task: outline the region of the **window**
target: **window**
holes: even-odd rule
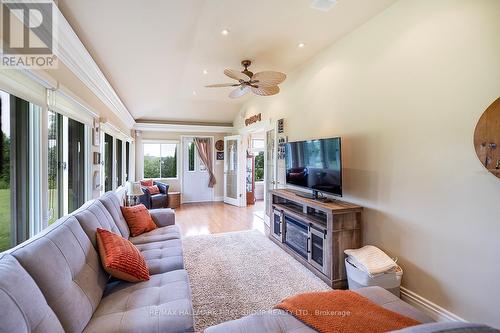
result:
[[[113,137],[110,135],[105,133],[104,148],[104,174],[105,192],[113,190]]]
[[[130,171],[130,143],[128,142],[126,142],[125,147],[126,145],[125,152],[125,181],[129,181],[130,179],[129,173]]]
[[[264,139],[252,139],[252,147],[253,149],[262,150],[264,149]]]
[[[177,178],[177,143],[144,143],[144,178]]]
[[[264,152],[262,151],[255,156],[255,182],[259,182],[264,180]]]
[[[123,164],[123,144],[122,140],[116,139],[116,160],[117,160],[116,164],[117,178],[117,182],[116,187],[121,186],[123,181],[123,168],[122,170]]]
[[[74,211],[84,204],[85,200],[85,179],[86,181],[85,172],[85,125],[75,120],[67,118],[68,128],[68,140],[67,144],[68,154],[68,208],[67,213],[70,213]]]
[[[48,192],[48,224],[50,225],[63,215],[62,208],[62,184],[63,180],[62,165],[62,125],[61,118],[57,113],[49,111],[48,114]]]
[[[85,125],[77,121],[52,111],[48,111],[48,192],[48,224],[51,224],[64,215],[72,212],[79,208],[85,201],[85,184],[86,179],[85,168]]]
[[[0,91],[0,128],[1,132],[0,153],[0,252],[24,241],[38,232],[41,226],[40,203],[40,178],[41,174],[40,165],[40,128],[42,108],[22,99],[4,92]]]

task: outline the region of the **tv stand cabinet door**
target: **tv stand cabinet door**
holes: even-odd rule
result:
[[[335,284],[335,281],[345,281],[347,278],[344,259],[345,257],[344,250],[349,249],[356,249],[361,247],[361,212],[348,212],[350,213],[336,214],[333,215],[333,220],[331,238],[331,254],[332,264],[331,266],[332,270],[331,274],[332,284]]]

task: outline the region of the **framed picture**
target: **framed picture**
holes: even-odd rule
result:
[[[93,129],[92,133],[92,137],[93,141],[92,142],[94,146],[99,146],[100,144],[100,122],[98,118],[94,118]]]
[[[95,165],[99,165],[101,162],[101,154],[98,152],[93,152],[93,164]]]
[[[217,152],[216,155],[216,159],[219,160],[224,160],[224,152]]]
[[[101,189],[100,176],[100,172],[96,170],[93,175],[93,184],[94,190],[99,190]]]

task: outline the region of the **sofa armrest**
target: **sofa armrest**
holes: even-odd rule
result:
[[[175,224],[175,213],[172,209],[168,208],[162,208],[160,209],[154,209],[150,210],[150,213],[153,219],[153,220],[158,227],[163,227],[173,225]]]

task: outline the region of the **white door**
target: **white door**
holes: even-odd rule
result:
[[[233,205],[238,206],[242,206],[242,194],[243,186],[241,186],[242,172],[242,165],[240,155],[242,141],[240,135],[224,137],[224,202]]]
[[[199,156],[193,137],[184,137],[182,143],[183,168],[182,199],[182,203],[197,202],[202,202],[213,201],[213,188],[208,188],[209,175],[206,167]]]
[[[269,191],[277,188],[277,160],[276,156],[277,146],[276,129],[271,129],[266,132],[265,143],[265,169],[265,189],[264,193],[265,203],[265,208],[266,216],[270,219],[271,209],[271,196],[269,195]],[[268,220],[266,218],[266,223]]]

